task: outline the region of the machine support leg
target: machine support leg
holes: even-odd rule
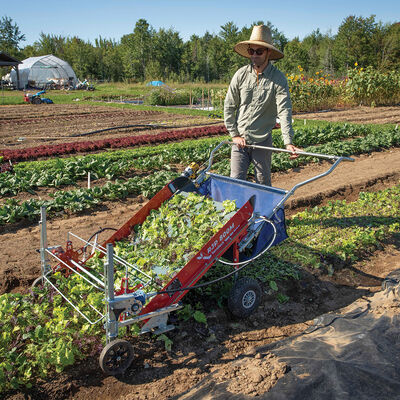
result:
[[[107,344],[114,340],[118,335],[118,322],[115,314],[109,303],[114,300],[114,274],[113,253],[114,253],[112,244],[108,243],[106,248],[107,252],[107,259],[104,265],[105,286],[106,304],[106,321],[105,325],[106,329],[106,340]]]
[[[48,258],[48,256],[46,252],[47,246],[47,232],[46,211],[46,207],[42,206],[40,210],[41,214],[41,218],[39,223],[40,227],[40,249],[41,263],[42,283],[43,285],[43,278],[50,269]]]
[[[233,244],[233,261],[234,263],[238,263],[239,261],[239,248],[238,243],[236,240]],[[236,272],[234,275],[234,281],[235,283],[238,277],[238,275]],[[238,266],[235,266],[235,269],[238,269]]]

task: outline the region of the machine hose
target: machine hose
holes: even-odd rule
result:
[[[100,228],[98,231],[91,235],[91,237],[87,240],[87,244],[84,247],[84,249],[86,249],[90,242],[93,238],[94,237],[99,234],[103,232],[103,231],[110,230],[117,231],[118,229],[110,227],[106,227],[104,228]]]
[[[154,129],[158,129],[162,128],[166,129],[185,128],[181,126],[167,126],[163,125],[145,124],[135,124],[133,125],[128,125],[112,127],[88,132],[84,133],[79,133],[70,135],[69,137],[82,137],[91,135],[95,134],[112,130],[120,129],[133,128],[141,128]],[[206,126],[210,125],[221,124],[221,122],[209,122],[211,123],[198,124],[190,125],[190,127],[199,126]]]

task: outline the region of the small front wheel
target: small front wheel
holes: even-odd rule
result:
[[[230,293],[228,300],[228,307],[233,315],[239,318],[245,318],[249,316],[257,309],[259,305],[261,300],[261,296],[262,292],[260,286],[256,280],[248,277],[245,277],[238,280],[234,285]]]
[[[116,375],[123,374],[133,361],[134,356],[134,352],[133,347],[131,343],[125,340],[118,339],[107,344],[102,351],[100,355],[99,362],[100,366],[104,373],[108,375]]]

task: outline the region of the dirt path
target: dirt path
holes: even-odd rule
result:
[[[325,120],[335,122],[349,122],[363,124],[367,124],[371,123],[378,124],[400,124],[400,106],[376,107],[375,108],[369,107],[361,106],[350,109],[341,109],[317,112],[313,113],[300,113],[293,116],[297,119],[304,119]]]
[[[12,400],[25,398],[32,399],[139,399],[181,398],[196,384],[213,372],[220,381],[228,381],[233,393],[242,393],[245,399],[264,392],[288,371],[287,367],[278,362],[272,354],[257,354],[257,347],[298,334],[311,325],[314,318],[324,313],[347,306],[362,296],[367,296],[380,289],[382,279],[392,271],[400,267],[400,238],[398,235],[381,250],[375,252],[371,257],[338,272],[332,277],[305,270],[300,281],[286,282],[282,289],[291,299],[285,304],[280,303],[266,291],[261,305],[257,312],[245,321],[234,320],[222,309],[207,313],[208,327],[193,322],[171,321],[179,327],[167,335],[173,340],[172,352],[165,351],[163,343],[148,336],[132,339],[136,354],[134,362],[125,375],[120,378],[104,376],[99,369],[97,356],[73,366],[64,373],[37,385],[25,393],[21,392],[10,394]],[[400,148],[356,157],[353,163],[343,162],[329,175],[299,189],[286,204],[286,213],[289,217],[303,208],[325,203],[334,199],[355,200],[360,191],[375,191],[400,183]],[[10,291],[25,291],[40,272],[40,259],[36,251],[39,247],[39,231],[36,225],[24,227],[20,225],[1,230],[2,256],[0,262],[0,293]],[[72,231],[87,240],[98,228],[121,226],[133,212],[141,207],[146,199],[133,197],[121,202],[105,204],[102,209],[82,215],[66,218],[60,217],[49,221],[48,228],[49,243],[65,245],[67,232]],[[308,166],[284,173],[273,174],[273,186],[288,189],[299,183],[324,172],[331,166],[327,162]],[[246,385],[237,377],[245,377]],[[110,235],[106,231],[104,240]],[[336,112],[330,115],[336,119]]]
[[[167,130],[171,130],[215,123],[215,121],[203,116],[193,116],[181,114],[170,114],[160,111],[153,111],[129,109],[121,109],[103,106],[53,105],[49,107],[44,104],[37,106],[29,104],[25,105],[0,107],[0,149],[15,149],[70,142],[77,142],[138,135],[145,134],[153,134]]]

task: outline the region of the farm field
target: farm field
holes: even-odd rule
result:
[[[371,123],[376,124],[399,124],[400,122],[399,107],[394,106],[380,107],[370,107],[360,106],[360,107],[344,109],[338,109],[312,113],[300,113],[295,116],[298,118],[303,118],[336,122],[350,122],[354,123],[367,124]]]
[[[235,393],[252,396],[262,393],[276,383],[288,370],[271,355],[264,363],[252,364],[254,357],[249,359],[247,371],[275,371],[258,382],[249,375],[253,391],[230,375],[234,360],[245,355],[257,354],[257,347],[299,334],[312,324],[312,320],[323,313],[341,309],[363,296],[368,296],[380,290],[383,278],[400,267],[400,238],[397,232],[381,242],[377,249],[368,252],[354,262],[342,263],[333,274],[321,269],[305,268],[300,278],[278,282],[280,292],[289,299],[280,303],[267,286],[260,309],[246,321],[233,320],[223,309],[203,310],[207,318],[207,326],[198,322],[177,320],[178,328],[167,335],[173,342],[171,351],[165,350],[163,342],[147,336],[132,339],[136,353],[135,360],[123,378],[105,377],[98,366],[97,356],[83,360],[28,389],[9,393],[7,398],[14,399],[30,398],[35,399],[85,399],[90,397],[105,399],[139,399],[178,398],[212,373],[220,380],[231,379]],[[53,137],[52,144],[159,133],[166,129],[158,125],[176,129],[206,125],[216,121],[204,116],[173,115],[155,111],[125,110],[104,107],[54,105],[54,107],[0,106],[0,150],[32,147],[49,143],[40,137]],[[333,200],[356,201],[361,192],[374,192],[394,187],[400,183],[400,148],[396,146],[384,150],[354,155],[355,163],[343,163],[330,175],[298,190],[286,205],[286,214],[289,220],[305,208],[328,205]],[[40,272],[39,243],[39,230],[36,223],[23,220],[15,223],[0,225],[2,252],[0,263],[0,293],[28,293],[30,285]],[[148,200],[143,194],[129,194],[124,199],[103,201],[96,207],[82,211],[55,214],[48,222],[49,243],[64,245],[69,230],[86,239],[100,228],[109,227],[118,228]],[[400,107],[358,108],[350,110],[296,115],[295,119],[364,123],[387,123],[398,124],[400,120]],[[285,189],[327,170],[328,163],[301,165],[285,171],[274,172],[272,178],[273,186]],[[117,126],[156,124],[157,128],[149,130],[144,127],[110,131],[79,138],[71,135]],[[38,188],[35,194],[46,199],[55,188]],[[28,192],[14,193],[11,197],[22,202],[32,197]],[[186,162],[175,162],[174,167],[178,172],[185,167]],[[63,190],[73,189],[74,184],[63,186]],[[25,141],[17,142],[18,137],[27,137]],[[104,183],[105,178],[100,178],[96,184]]]
[[[19,148],[34,147],[39,145],[56,144],[72,141],[76,142],[139,135],[146,131],[146,134],[154,134],[167,129],[175,129],[205,125],[216,122],[204,116],[196,116],[181,114],[168,114],[164,112],[155,110],[139,110],[125,109],[102,106],[82,106],[66,104],[55,104],[50,107],[31,107],[31,105],[5,106],[0,106],[0,148],[14,149]],[[90,132],[103,131],[95,133]]]

